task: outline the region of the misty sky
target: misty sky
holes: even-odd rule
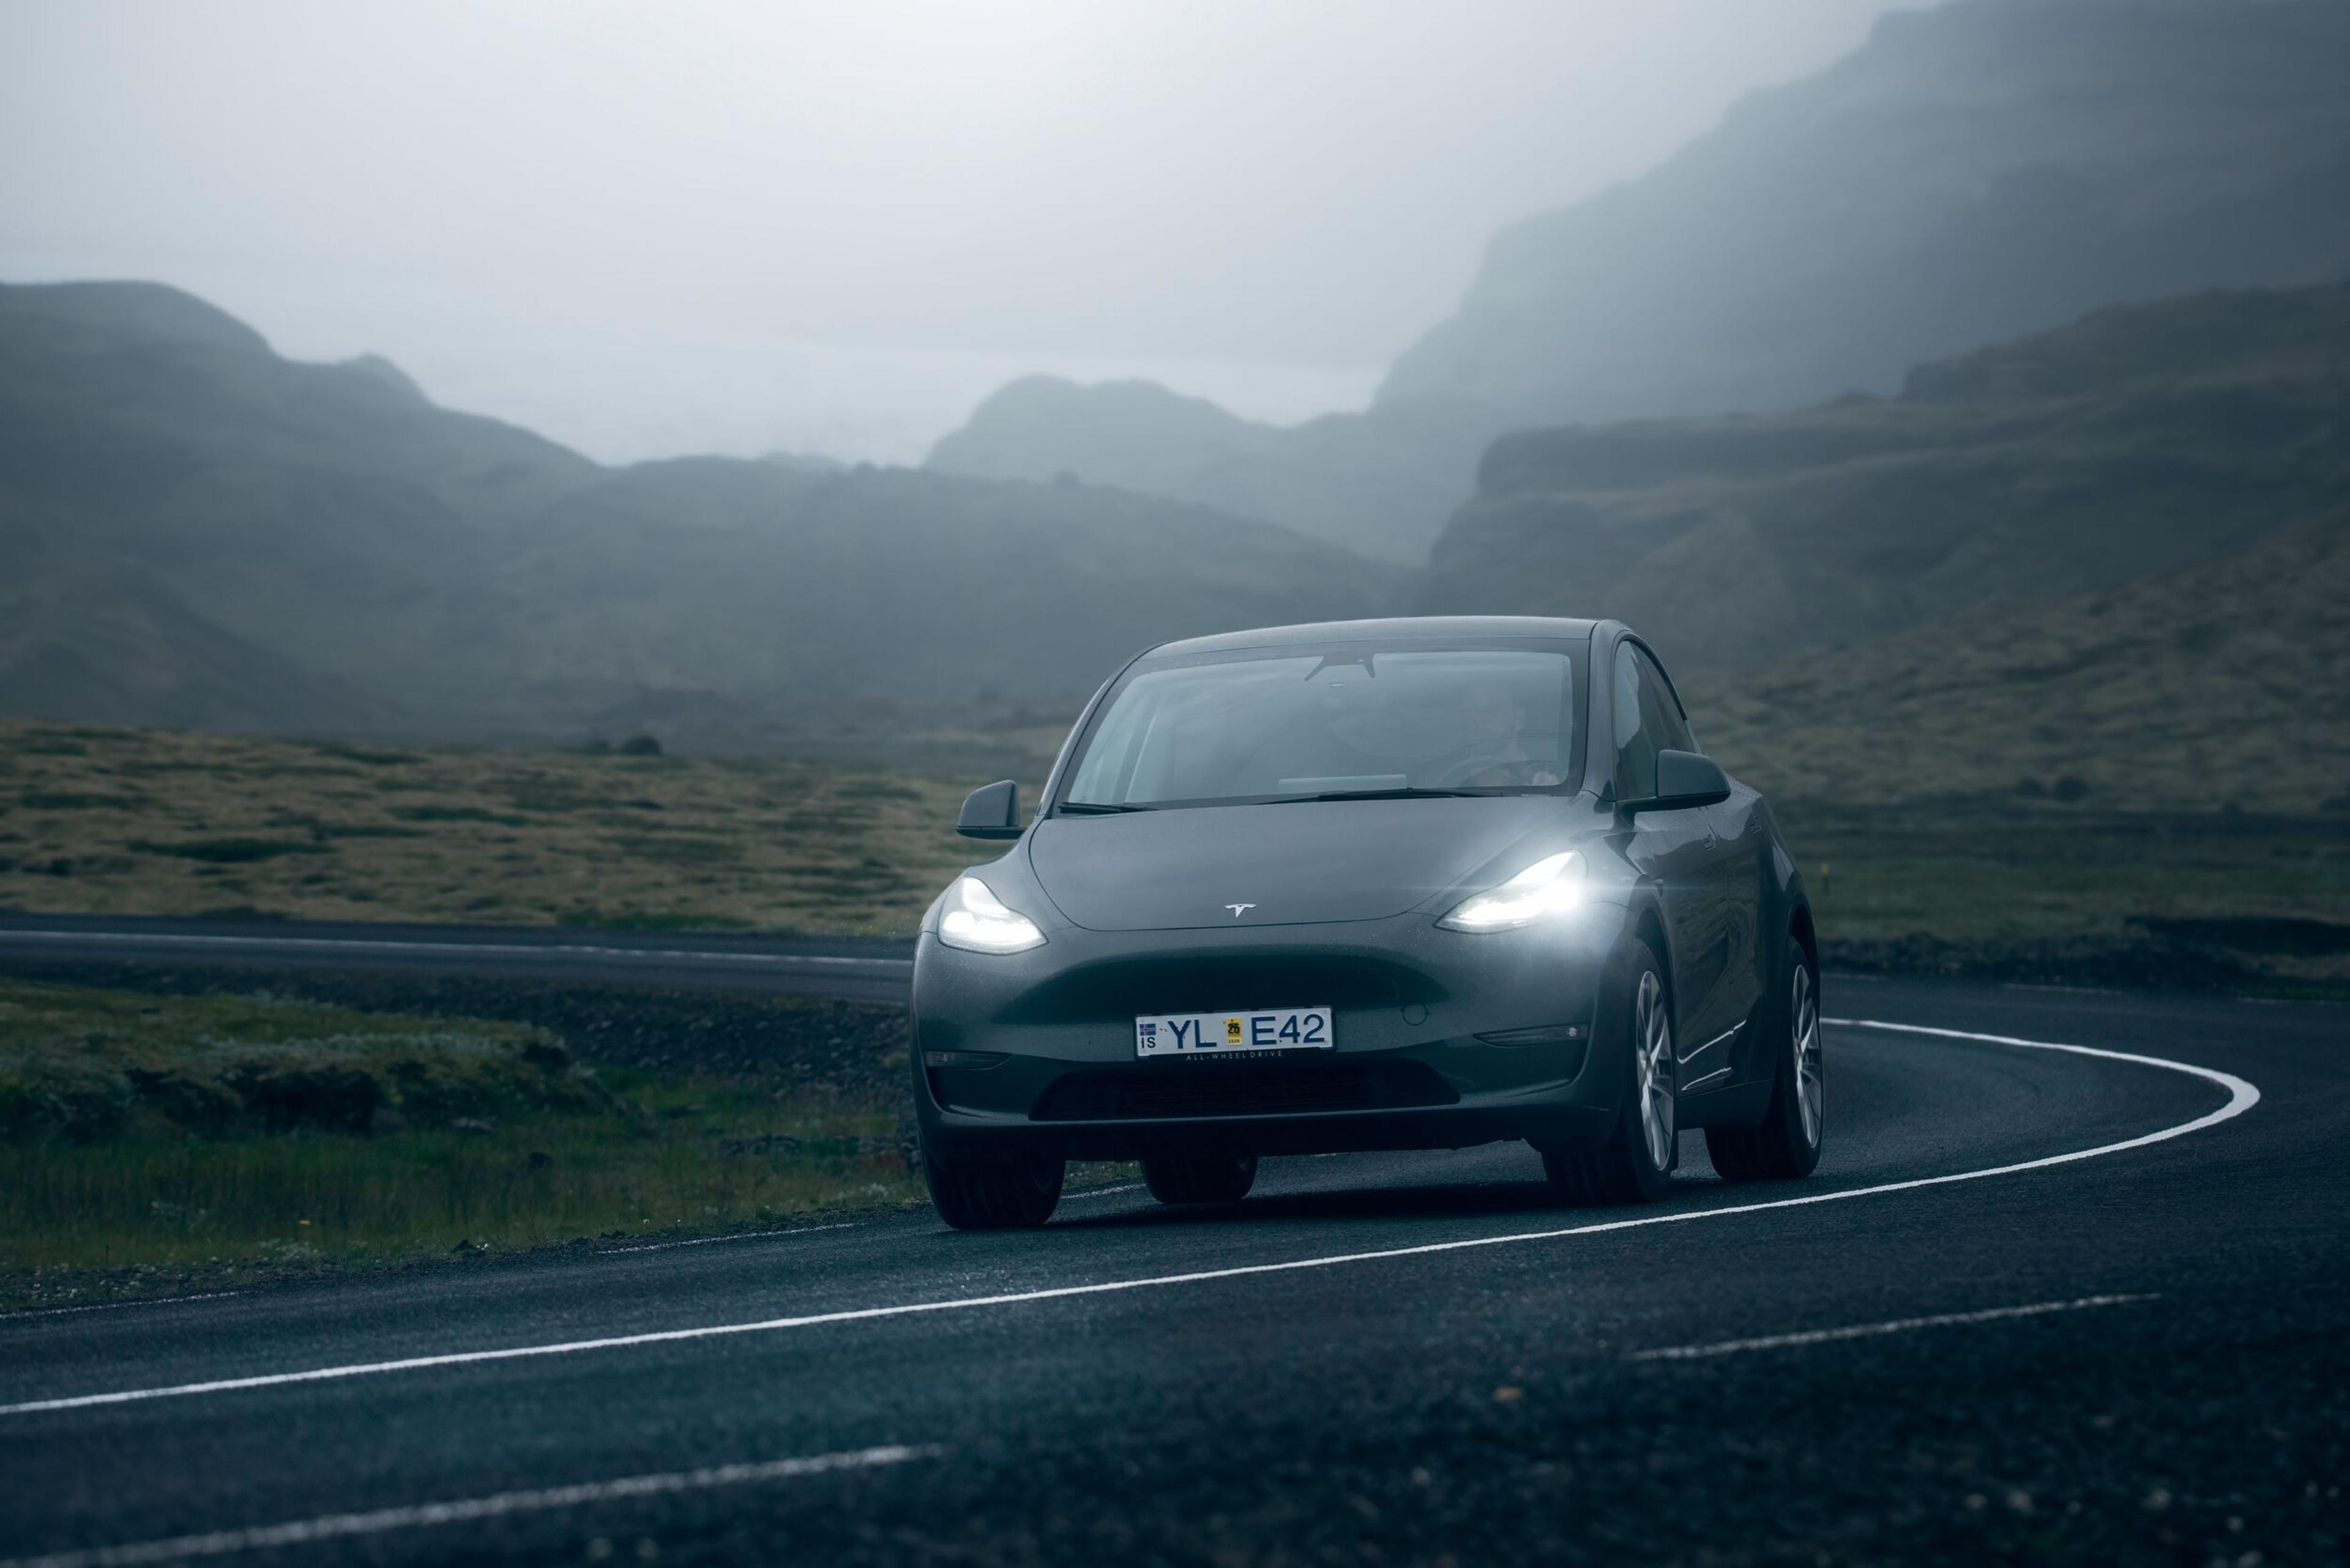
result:
[[[796,450],[909,462],[1011,374],[1149,375],[1259,417],[1291,420],[1366,400],[1386,359],[1451,309],[1495,227],[1651,167],[1749,88],[1804,75],[1854,47],[1893,0],[1472,0],[1466,3],[1179,0],[689,5],[0,0],[0,280],[146,276],[198,291],[305,358],[382,351],[444,402],[513,418],[610,461],[689,451]]]

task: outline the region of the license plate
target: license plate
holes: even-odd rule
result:
[[[1137,1017],[1136,1052],[1141,1057],[1325,1049],[1333,1049],[1331,1009],[1325,1007]]]

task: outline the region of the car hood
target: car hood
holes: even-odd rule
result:
[[[1054,816],[1035,825],[1027,846],[1031,866],[1044,891],[1064,916],[1077,927],[1100,930],[1140,930],[1379,919],[1405,912],[1468,877],[1544,822],[1557,818],[1565,803],[1555,796],[1517,795],[1449,799],[1319,802],[1175,809],[1104,816]]]

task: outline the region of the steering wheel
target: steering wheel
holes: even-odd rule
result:
[[[1546,774],[1551,775],[1549,783],[1556,784],[1561,776],[1555,764],[1546,764],[1532,760],[1517,760],[1478,757],[1472,754],[1465,754],[1441,771],[1435,787],[1444,788],[1471,787],[1546,787],[1537,775]],[[1508,775],[1502,786],[1472,786],[1469,783],[1480,774],[1503,771]]]
[[[1526,764],[1464,753],[1461,758],[1448,765],[1438,777],[1435,787],[1451,788],[1467,786],[1470,780],[1479,774],[1501,768],[1515,770],[1524,768]],[[1510,782],[1515,784],[1523,781],[1513,776]]]

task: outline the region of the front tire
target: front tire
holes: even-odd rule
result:
[[[1253,1186],[1259,1163],[1254,1156],[1211,1155],[1143,1160],[1144,1178],[1154,1199],[1166,1204],[1232,1203],[1243,1199]]]
[[[948,1225],[961,1231],[1035,1228],[1044,1225],[1057,1207],[1066,1177],[1066,1160],[1039,1158],[943,1162],[925,1152],[925,1176],[936,1210]]]
[[[1635,947],[1627,1022],[1630,1044],[1630,1084],[1625,1104],[1608,1139],[1598,1145],[1544,1149],[1544,1170],[1555,1189],[1569,1202],[1581,1206],[1617,1206],[1657,1200],[1669,1191],[1678,1135],[1677,1101],[1678,1067],[1671,1004],[1659,960],[1644,943]]]
[[[1790,1179],[1807,1176],[1816,1168],[1825,1141],[1825,1085],[1818,1010],[1818,986],[1812,959],[1798,946],[1785,990],[1780,1038],[1773,1052],[1774,1079],[1772,1098],[1761,1122],[1752,1127],[1707,1129],[1708,1153],[1718,1173],[1730,1181]]]

